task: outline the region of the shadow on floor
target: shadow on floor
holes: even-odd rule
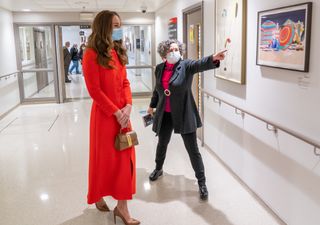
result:
[[[159,203],[165,203],[173,201],[180,201],[187,205],[193,212],[199,216],[209,224],[214,225],[233,225],[228,219],[225,214],[212,206],[213,203],[199,201],[198,187],[195,180],[189,179],[182,175],[171,175],[166,173],[155,182],[150,182],[148,178],[149,174],[146,169],[138,168],[137,171],[137,192],[134,199],[146,202]],[[78,216],[62,223],[59,225],[105,225],[114,224],[113,219],[113,214],[100,212],[94,208],[92,209],[86,208],[81,215]],[[159,210],[164,213],[165,213],[166,208],[164,204]],[[150,189],[146,189],[145,187],[150,185]],[[142,222],[143,225],[143,218],[141,218]]]
[[[147,202],[160,203],[164,203],[174,201],[180,201],[184,203],[195,213],[199,216],[203,218],[208,224],[217,225],[233,225],[228,219],[225,214],[212,206],[213,203],[200,201],[199,199],[198,186],[196,180],[189,179],[182,175],[171,175],[166,173],[160,178],[154,182],[150,182],[148,178],[149,174],[146,169],[138,168],[137,171],[137,193],[133,198]],[[144,187],[150,185],[150,190],[146,190]],[[165,212],[165,207],[160,210]],[[210,199],[210,192],[209,197]]]
[[[84,213],[80,215],[64,222],[59,225],[109,225],[114,224],[113,218],[113,214],[111,213],[105,213],[101,212],[94,208],[92,209],[87,208],[82,212]]]

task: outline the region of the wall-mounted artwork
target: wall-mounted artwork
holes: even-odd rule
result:
[[[226,49],[227,51],[225,54],[225,60],[221,61],[220,68],[215,70],[215,75],[216,77],[224,79],[241,84],[245,84],[246,60],[246,0],[216,0],[216,42],[215,46],[216,52],[222,50]]]
[[[311,26],[312,4],[313,3],[310,2],[301,4],[264,11],[258,12],[258,24],[257,57],[256,61],[257,65],[267,66],[304,72],[308,72],[309,68],[309,56],[310,46]]]

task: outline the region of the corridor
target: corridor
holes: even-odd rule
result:
[[[61,104],[27,105],[19,107],[0,121],[0,184],[1,201],[0,224],[9,225],[54,225],[99,225],[114,224],[112,213],[103,213],[86,203],[88,155],[89,120],[91,100]],[[145,129],[139,112],[147,108],[149,100],[137,99],[133,103],[132,124],[138,134],[140,145],[136,147],[137,165],[137,193],[129,204],[132,215],[141,220],[143,224],[152,225],[276,225],[283,224],[234,177],[220,162],[211,151],[204,148],[200,149],[204,160],[208,182],[209,196],[208,202],[199,202],[198,188],[189,159],[180,136],[175,134],[170,142],[166,161],[164,167],[164,176],[157,181],[151,183],[148,178],[149,174],[154,169],[154,158],[157,139],[149,126]],[[106,200],[112,210],[115,206],[116,202],[109,196]],[[119,219],[116,224],[123,224]]]

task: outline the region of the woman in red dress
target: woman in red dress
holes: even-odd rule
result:
[[[90,129],[90,150],[89,171],[88,204],[95,203],[97,208],[102,211],[110,211],[106,203],[103,198],[105,196],[111,196],[118,201],[117,205],[114,210],[114,219],[117,216],[121,218],[125,224],[135,225],[141,223],[130,216],[127,205],[127,200],[132,199],[132,195],[136,193],[135,181],[136,183],[135,150],[133,147],[122,151],[117,151],[114,147],[115,138],[122,128],[131,129],[129,120],[131,111],[132,100],[130,84],[126,76],[126,65],[128,61],[127,55],[122,43],[122,33],[120,17],[117,13],[105,10],[97,14],[92,25],[92,33],[89,38],[88,45],[83,58],[83,71],[88,91],[93,100],[91,112]]]

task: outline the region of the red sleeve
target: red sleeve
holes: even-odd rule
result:
[[[97,54],[91,49],[87,49],[84,54],[83,61],[83,71],[87,88],[90,95],[95,102],[104,113],[108,116],[112,116],[115,112],[119,110],[117,106],[109,99],[101,89],[100,81],[99,70],[100,65],[98,65],[97,60]]]
[[[132,105],[132,95],[130,85],[129,79],[128,81],[127,77],[127,73],[125,69],[125,78],[123,82],[123,88],[124,90],[126,103]]]

